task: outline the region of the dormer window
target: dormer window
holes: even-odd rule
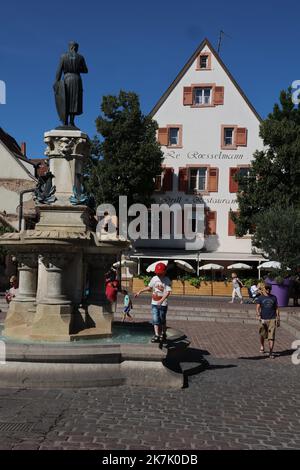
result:
[[[201,55],[200,58],[200,69],[204,69],[208,68],[208,55]]]
[[[203,52],[197,57],[196,66],[196,70],[211,70],[211,53],[209,52]]]

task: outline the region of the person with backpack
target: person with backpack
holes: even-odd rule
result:
[[[236,273],[232,273],[232,284],[233,288],[232,295],[232,300],[228,303],[234,303],[234,301],[236,296],[240,299],[240,303],[243,304],[243,298],[241,292],[241,288],[244,287],[242,283],[239,279]]]
[[[132,321],[134,321],[132,315],[130,315],[130,310],[132,309],[133,305],[132,306],[132,301],[127,291],[127,290],[124,289],[121,291],[124,296],[124,300],[123,315],[122,322],[124,322],[125,321],[127,317]]]

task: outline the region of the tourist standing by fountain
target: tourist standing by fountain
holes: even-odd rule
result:
[[[172,291],[170,279],[166,275],[166,265],[163,263],[158,263],[155,268],[155,274],[157,275],[152,278],[148,286],[136,293],[134,297],[138,297],[141,293],[146,292],[152,292],[152,298],[151,305],[152,317],[154,329],[154,335],[151,342],[155,343],[162,342],[166,342],[166,317],[168,306],[168,298]]]
[[[18,286],[17,277],[15,276],[11,276],[10,281],[10,288],[7,292],[6,290],[5,298],[7,303],[10,303],[17,294],[18,292]]]

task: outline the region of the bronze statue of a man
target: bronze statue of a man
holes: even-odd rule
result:
[[[83,106],[83,91],[82,82],[80,74],[88,72],[84,57],[78,53],[78,44],[75,42],[69,42],[69,51],[61,56],[59,65],[56,76],[56,81],[54,85],[55,98],[57,111],[60,119],[64,125],[69,126],[69,116],[70,118],[70,126],[75,127],[74,120],[75,115],[79,115],[82,114]],[[62,80],[62,74],[64,75]]]

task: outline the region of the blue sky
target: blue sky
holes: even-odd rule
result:
[[[120,89],[136,91],[140,96],[143,113],[149,112],[205,36],[216,48],[220,29],[224,30],[230,37],[224,37],[220,56],[262,117],[271,111],[281,89],[288,87],[293,80],[300,79],[300,57],[299,53],[300,35],[299,21],[300,5],[298,1],[256,0],[245,2],[233,0],[206,2],[199,0],[182,1],[177,0],[121,1],[70,0],[45,2],[11,0],[0,4],[0,79],[7,83],[7,105],[0,105],[0,125],[19,141],[27,141],[27,153],[32,157],[42,157],[44,149],[43,133],[59,125],[54,103],[52,88],[59,57],[66,50],[69,40],[75,39],[80,45],[80,51],[85,57],[90,73],[84,76],[84,114],[76,120],[78,126],[92,136],[96,133],[95,120],[100,111],[101,96],[107,94],[117,94]]]

